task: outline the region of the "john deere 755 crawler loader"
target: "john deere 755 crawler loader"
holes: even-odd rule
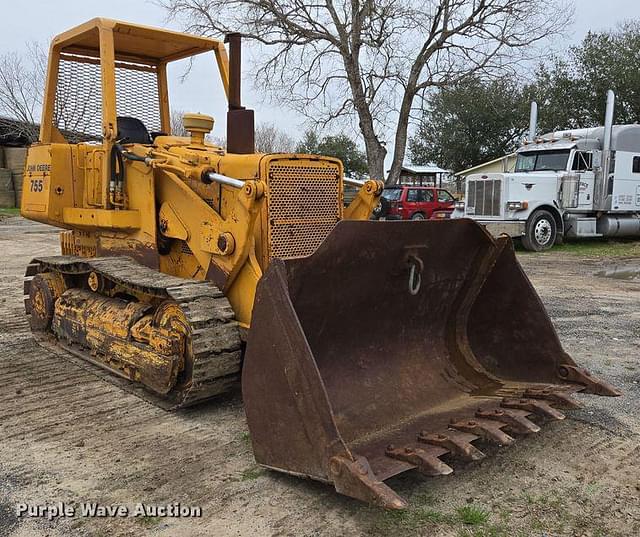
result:
[[[406,505],[383,481],[412,468],[430,476],[451,473],[450,459],[476,460],[484,456],[475,440],[509,444],[514,436],[539,431],[535,421],[564,417],[554,406],[572,406],[574,391],[616,396],[616,390],[580,369],[563,350],[541,302],[517,262],[509,239],[495,239],[469,220],[389,222],[368,220],[382,190],[380,181],[365,181],[351,205],[343,209],[344,176],[341,163],[336,158],[297,154],[259,154],[254,151],[253,112],[240,104],[240,36],[228,35],[230,59],[221,41],[97,18],[54,38],[50,51],[40,138],[28,151],[22,207],[24,217],[63,228],[60,237],[62,256],[35,258],[25,272],[25,303],[34,335],[45,346],[55,345],[142,386],[170,408],[190,405],[226,391],[240,380],[256,461],[267,467],[333,483],[338,492],[392,509]],[[183,116],[188,136],[171,135],[167,63],[213,50],[228,102],[226,150],[205,140],[214,119],[194,113]]]

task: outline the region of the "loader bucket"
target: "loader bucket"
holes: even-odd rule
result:
[[[243,396],[256,462],[266,467],[332,483],[338,492],[387,508],[402,508],[407,504],[383,481],[412,468],[430,476],[452,473],[451,460],[476,460],[485,456],[473,441],[480,440],[506,445],[517,435],[537,432],[542,419],[560,419],[565,416],[552,405],[568,407],[576,404],[570,396],[577,391],[618,396],[614,388],[588,375],[565,353],[541,301],[517,261],[509,238],[493,239],[483,227],[469,220],[403,222],[341,221],[312,256],[271,262],[258,287],[243,369]]]

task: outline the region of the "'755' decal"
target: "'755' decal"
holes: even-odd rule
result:
[[[33,192],[42,192],[43,190],[43,179],[32,179],[30,182],[30,191]]]

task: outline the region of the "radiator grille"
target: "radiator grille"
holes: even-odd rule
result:
[[[340,197],[340,175],[338,166],[330,162],[305,162],[304,165],[294,161],[276,161],[269,167],[268,180],[269,185],[268,194],[269,235],[270,257],[285,259],[311,255],[333,229],[341,216]]]
[[[468,214],[472,214],[478,216],[500,216],[501,212],[501,190],[502,182],[499,178],[494,180],[469,180],[466,206],[468,209]]]
[[[102,140],[102,93],[100,65],[95,59],[84,56],[65,54],[60,61],[53,116],[53,123],[63,134],[70,143]],[[140,119],[150,131],[157,131],[161,129],[159,100],[156,68],[124,62],[117,62],[115,71],[116,85],[116,107],[118,116],[130,116]]]

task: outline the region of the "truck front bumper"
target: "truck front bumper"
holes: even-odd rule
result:
[[[525,227],[526,223],[523,221],[497,221],[475,220],[482,225],[495,237],[505,234],[511,237],[522,237],[525,233]]]

